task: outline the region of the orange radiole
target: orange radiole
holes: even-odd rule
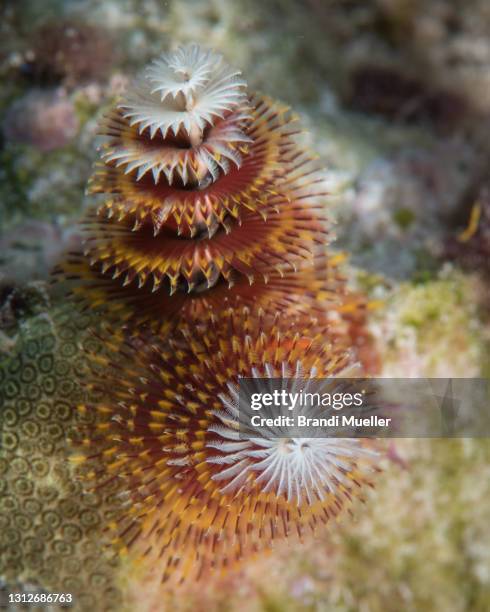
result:
[[[263,96],[249,94],[239,72],[229,67],[220,55],[190,44],[153,62],[101,124],[101,159],[90,182],[89,192],[103,198],[99,208],[86,217],[83,228],[84,251],[71,254],[62,267],[63,275],[71,281],[72,292],[87,304],[113,311],[118,321],[149,325],[160,331],[168,329],[171,321],[209,318],[226,308],[247,305],[271,313],[302,310],[306,315],[325,313],[325,304],[338,302],[345,290],[337,259],[325,253],[330,234],[325,205],[327,190],[325,175],[317,161],[296,143],[297,121],[288,108]]]
[[[92,366],[91,399],[78,406],[82,421],[90,416],[75,443],[80,472],[94,487],[115,486],[123,502],[111,521],[115,545],[140,559],[148,559],[148,572],[161,579],[201,576],[213,569],[225,569],[246,555],[270,546],[275,539],[307,534],[337,515],[375,472],[375,453],[361,440],[286,438],[239,439],[234,405],[239,377],[322,377],[342,375],[355,359],[351,346],[367,336],[364,327],[365,301],[349,293],[339,268],[342,258],[327,251],[331,235],[326,211],[327,183],[320,165],[296,142],[297,121],[287,108],[266,97],[249,93],[239,72],[230,67],[219,54],[189,44],[154,61],[101,123],[101,160],[90,182],[90,192],[102,199],[97,210],[88,213],[83,226],[84,250],[69,255],[58,271],[74,297],[87,309],[101,310],[111,330],[104,355],[89,355]]]

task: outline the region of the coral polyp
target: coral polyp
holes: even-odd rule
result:
[[[336,376],[346,372],[351,357],[340,347],[325,340],[326,329],[322,335],[304,323],[300,334],[293,320],[291,327],[280,322],[264,327],[264,322],[242,312],[229,314],[217,324],[194,325],[182,324],[168,339],[127,340],[112,354],[94,358],[96,372],[94,387],[106,400],[78,407],[82,415],[97,413],[96,423],[87,427],[78,443],[83,452],[74,456],[86,478],[95,479],[98,489],[115,480],[128,505],[116,517],[112,526],[116,543],[135,555],[146,557],[157,578],[179,579],[226,567],[250,553],[269,547],[272,542],[287,537],[303,537],[336,516],[375,472],[373,451],[364,440],[325,438],[283,438],[275,436],[240,437],[229,408],[241,376],[277,377],[301,374],[302,378]]]

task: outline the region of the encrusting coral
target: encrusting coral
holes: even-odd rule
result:
[[[117,583],[118,559],[100,530],[117,506],[114,488],[107,486],[100,492],[86,490],[67,459],[67,440],[77,423],[76,405],[84,399],[84,390],[76,381],[87,371],[83,352],[78,347],[79,342],[85,350],[103,351],[104,343],[85,333],[90,321],[90,315],[72,317],[70,321],[60,317],[58,326],[44,311],[30,318],[30,324],[20,328],[15,350],[0,355],[0,590],[6,580],[9,592],[17,592],[19,582],[32,591],[33,587],[72,594],[78,609],[120,610],[124,600]]]

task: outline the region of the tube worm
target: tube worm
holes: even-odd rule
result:
[[[74,442],[81,475],[98,491],[114,481],[125,503],[111,523],[115,544],[139,558],[149,558],[148,570],[162,580],[204,575],[212,568],[225,569],[244,556],[271,545],[276,539],[308,533],[337,515],[373,474],[373,452],[360,440],[290,438],[239,439],[232,409],[239,377],[334,377],[342,374],[352,361],[348,333],[341,337],[336,320],[354,329],[363,301],[349,294],[339,268],[340,258],[327,252],[330,233],[324,200],[327,194],[324,175],[316,162],[296,143],[297,124],[288,109],[268,98],[247,93],[244,80],[217,55],[191,44],[156,60],[103,121],[101,160],[91,181],[90,191],[104,198],[97,211],[88,213],[83,226],[84,251],[70,254],[59,271],[85,309],[101,309],[113,327],[104,352],[91,355],[93,398],[78,405],[81,419],[91,415]]]
[[[80,452],[73,457],[87,479],[95,482],[99,491],[115,483],[127,502],[115,516],[112,525],[116,546],[147,562],[148,573],[163,581],[202,577],[212,570],[222,570],[286,537],[300,539],[335,518],[372,479],[376,471],[376,453],[361,439],[281,436],[279,427],[269,435],[259,428],[254,435],[241,435],[238,387],[240,377],[271,378],[299,376],[303,379],[348,376],[350,365],[349,354],[304,323],[285,325],[278,317],[272,326],[242,312],[238,317],[231,311],[215,324],[182,323],[178,330],[163,339],[154,336],[125,339],[111,355],[93,356],[95,367],[94,387],[102,401],[79,405],[80,416],[97,415],[79,441]]]
[[[190,44],[155,61],[105,119],[101,127],[101,160],[90,182],[90,192],[105,198],[96,212],[89,213],[84,224],[84,252],[71,254],[63,266],[62,274],[72,282],[72,293],[88,306],[103,307],[135,329],[140,324],[150,325],[157,332],[190,317],[214,316],[225,307],[251,306],[273,316],[291,302],[306,312],[316,309],[323,312],[346,291],[335,258],[324,252],[330,237],[324,202],[327,193],[324,174],[315,160],[294,141],[298,130],[295,117],[285,107],[263,96],[249,95],[239,72],[230,68],[219,55]]]

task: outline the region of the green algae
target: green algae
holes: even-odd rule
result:
[[[458,271],[449,269],[435,279],[420,283],[403,283],[394,289],[391,296],[387,299],[381,312],[376,312],[373,317],[373,330],[378,339],[378,346],[386,374],[394,376],[429,376],[452,377],[481,376],[486,366],[485,340],[480,288],[477,280]]]
[[[3,231],[25,219],[51,220],[61,215],[75,217],[81,209],[87,176],[90,171],[92,156],[72,144],[47,154],[27,145],[9,145],[0,152],[0,218]]]

